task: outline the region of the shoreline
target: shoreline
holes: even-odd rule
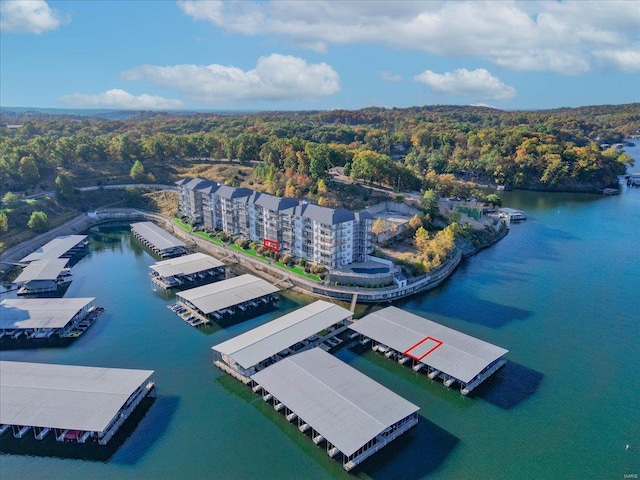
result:
[[[276,266],[229,248],[203,239],[174,225],[172,219],[163,215],[136,209],[105,209],[94,212],[82,214],[68,222],[5,251],[0,257],[0,263],[11,267],[0,270],[0,280],[4,279],[18,261],[32,251],[59,235],[80,233],[100,224],[121,221],[129,222],[142,219],[154,221],[171,233],[186,241],[191,249],[199,249],[214,256],[227,259],[225,261],[247,268],[259,276],[280,283],[288,283],[288,288],[317,297],[349,302],[357,295],[357,303],[371,303],[388,302],[404,298],[436,288],[451,276],[463,260],[496,243],[506,235],[508,228],[504,229],[504,233],[488,244],[477,247],[470,253],[457,248],[452,256],[440,267],[402,287],[392,286],[377,288],[338,286],[333,286],[311,281],[281,269]]]

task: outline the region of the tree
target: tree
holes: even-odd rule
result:
[[[428,189],[430,190],[426,190],[421,201],[422,206],[425,214],[433,218],[438,212],[438,202],[439,198],[437,194],[434,190]]]
[[[56,195],[59,199],[64,200],[69,199],[72,195],[74,191],[74,187],[72,181],[67,176],[63,174],[59,174],[55,179],[56,189]]]
[[[327,144],[321,144],[307,143],[305,146],[305,152],[309,160],[309,174],[314,180],[318,180],[324,176],[327,169],[331,166],[332,160],[332,150]]]
[[[502,201],[500,197],[496,194],[492,193],[488,195],[487,195],[486,199],[487,203],[488,203],[495,207],[499,207],[502,206]]]
[[[9,191],[3,196],[2,203],[5,205],[9,207],[15,206],[18,202],[20,197],[16,194],[10,191]]]
[[[422,226],[422,221],[420,217],[416,214],[411,218],[409,222],[409,226],[414,230],[416,230],[420,227]]]
[[[46,232],[49,228],[49,221],[47,216],[45,212],[39,211],[34,211],[31,215],[29,220],[27,226],[35,232],[40,233]]]
[[[0,233],[4,233],[4,232],[8,231],[8,219],[5,213],[1,211],[0,212]]]
[[[423,253],[427,250],[429,242],[429,236],[428,232],[423,228],[425,227],[420,226],[415,233],[414,238],[415,245],[419,253]]]
[[[143,164],[138,160],[136,160],[131,168],[130,172],[130,176],[134,181],[138,182],[142,182],[146,180],[145,170]]]
[[[20,158],[19,169],[19,174],[23,181],[28,185],[35,185],[40,179],[40,173],[37,166],[34,161],[32,157],[28,156]]]
[[[374,222],[372,226],[372,232],[374,235],[378,235],[384,232],[386,228],[385,221],[381,218],[377,218]]]

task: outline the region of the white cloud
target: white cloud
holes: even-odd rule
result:
[[[626,72],[633,72],[640,71],[640,42],[631,48],[618,50],[601,50],[594,52],[594,56],[599,59],[604,67],[612,68]]]
[[[327,63],[309,64],[302,58],[277,54],[272,55],[259,58],[255,69],[246,71],[236,67],[214,64],[206,66],[200,65],[184,65],[164,66],[144,65],[122,73],[123,78],[130,80],[140,80],[145,79],[162,86],[176,88],[195,101],[211,104],[229,103],[235,100],[265,100],[284,101],[316,98],[334,94],[340,89],[339,76]]]
[[[616,60],[606,65],[628,71],[639,71],[640,67],[625,52],[640,39],[640,10],[636,1],[596,0],[587,2],[511,1],[452,1],[434,2],[396,1],[392,2],[313,1],[282,2],[278,1],[234,2],[185,0],[177,3],[183,12],[196,20],[207,21],[225,30],[246,35],[280,35],[291,39],[296,45],[322,51],[330,44],[375,44],[423,51],[449,57],[480,57],[514,70],[546,70],[566,74],[581,74],[594,68],[603,67],[602,56]]]
[[[381,71],[380,73],[380,77],[383,81],[390,82],[397,82],[402,81],[403,77],[399,74],[395,74],[389,71]]]
[[[0,30],[13,33],[23,32],[27,33],[40,34],[48,30],[55,30],[63,23],[67,22],[69,18],[64,18],[57,12],[49,7],[45,0],[2,0],[0,3]]]
[[[116,109],[139,110],[166,110],[182,108],[184,105],[182,101],[175,99],[168,99],[163,97],[144,94],[137,96],[121,89],[112,89],[101,93],[93,94],[74,93],[57,98],[60,102],[66,105],[78,108],[101,108]]]
[[[486,69],[478,69],[471,71],[463,68],[441,74],[428,70],[414,77],[415,81],[425,84],[435,93],[449,96],[462,97],[469,97],[480,100],[509,100],[516,96],[516,90],[512,87],[505,84],[496,77],[492,76]]]

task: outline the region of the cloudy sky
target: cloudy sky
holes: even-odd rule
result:
[[[640,102],[640,0],[533,1],[301,1],[105,1],[1,0],[0,39],[0,106],[93,108],[243,110],[355,109],[369,106],[398,107],[437,104],[487,105],[503,109],[536,109],[572,106]]]

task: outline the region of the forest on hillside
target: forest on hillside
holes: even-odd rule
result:
[[[508,187],[546,190],[585,191],[602,188],[614,182],[632,159],[617,145],[627,137],[640,134],[640,104],[629,104],[534,111],[503,111],[485,107],[452,106],[295,112],[265,112],[249,114],[227,114],[138,112],[116,120],[97,116],[61,115],[3,110],[0,116],[0,183],[2,192],[32,190],[44,175],[54,175],[57,170],[78,164],[112,162],[126,168],[134,167],[142,174],[146,161],[171,163],[187,159],[205,160],[225,158],[245,164],[258,161],[253,172],[266,190],[280,195],[300,197],[326,188],[325,178],[329,167],[340,166],[355,181],[382,185],[399,190],[434,189],[442,195],[456,194],[456,185],[461,180],[491,185],[500,184]],[[74,183],[82,186],[82,178],[75,178]]]

